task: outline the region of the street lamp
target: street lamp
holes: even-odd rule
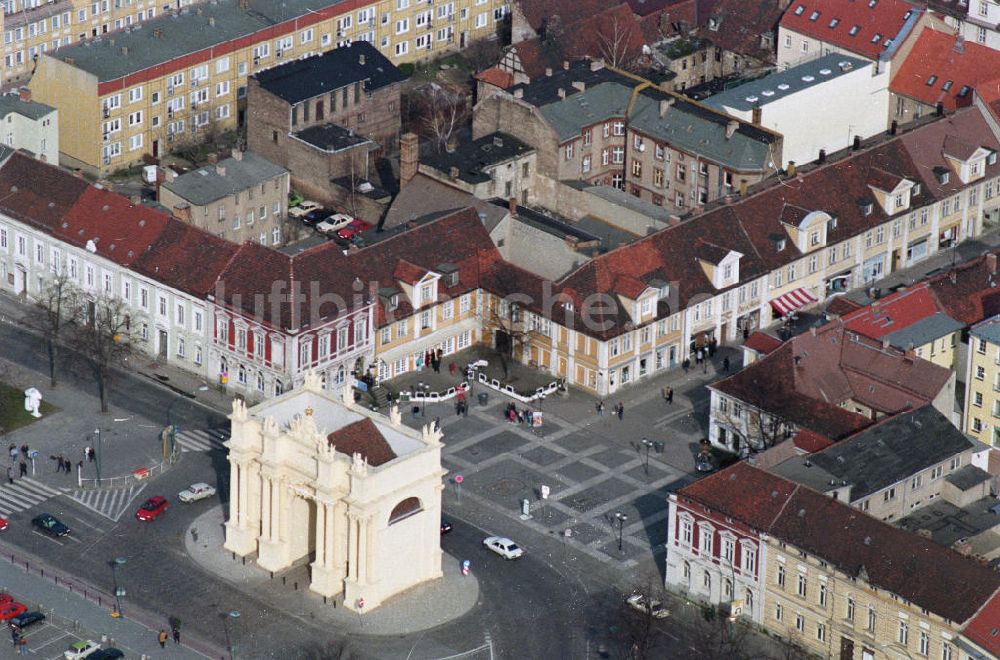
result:
[[[615,518],[617,521],[619,534],[618,537],[618,548],[619,552],[623,552],[623,529],[624,525],[628,518],[627,515],[620,512],[615,512]]]
[[[116,611],[113,616],[121,617],[123,614],[121,600],[126,594],[125,589],[119,583],[118,570],[124,566],[127,562],[127,558],[123,557],[117,557],[112,562],[113,578],[115,590],[116,606]]]
[[[96,466],[97,476],[97,486],[100,487],[101,483],[101,466],[103,453],[102,446],[102,438],[101,429],[97,428],[95,431],[96,436],[95,449]]]
[[[642,440],[642,444],[645,448],[645,455],[644,470],[646,475],[648,475],[649,455],[650,450],[653,446],[653,442],[644,437]]]
[[[417,388],[423,395],[421,403],[421,417],[425,417],[426,402],[427,398],[430,388],[430,384],[426,384],[421,381],[417,383]]]
[[[242,614],[237,610],[232,610],[224,615],[224,626],[226,630],[226,635],[229,648],[230,660],[235,660],[236,656],[235,632],[230,630],[230,622],[231,620],[235,626],[235,620],[239,618]]]

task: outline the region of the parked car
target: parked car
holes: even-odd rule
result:
[[[349,215],[340,213],[336,213],[317,223],[315,229],[320,233],[326,235],[333,235],[339,230],[350,224],[354,219]]]
[[[6,621],[27,612],[27,606],[17,601],[12,601],[0,606],[0,621]]]
[[[451,523],[449,521],[442,519],[441,524],[440,533],[443,535],[451,532],[453,528]]]
[[[313,211],[321,208],[321,205],[315,202],[308,200],[304,200],[296,206],[289,208],[288,215],[291,218],[301,218]]]
[[[177,498],[184,503],[189,503],[210,497],[216,494],[216,489],[211,485],[204,483],[195,483],[179,493]]]
[[[8,522],[5,518],[1,517],[0,518],[0,531],[6,530],[8,526]]]
[[[100,650],[100,644],[90,639],[85,641],[79,641],[71,645],[69,649],[63,653],[65,660],[80,660],[91,656]]]
[[[159,496],[155,496],[146,500],[140,508],[136,512],[135,516],[138,520],[147,522],[155,519],[166,511],[168,504],[166,498]]]
[[[307,226],[314,227],[335,213],[332,210],[320,207],[309,212],[299,219]]]
[[[641,593],[634,593],[626,599],[626,603],[633,609],[645,615],[650,615],[655,618],[665,618],[670,615],[670,611],[664,608],[661,601],[653,599],[649,599]]]
[[[105,649],[101,649],[88,656],[88,660],[116,660],[124,658],[124,653],[120,650],[114,647],[110,647]]]
[[[64,524],[50,514],[46,513],[42,513],[32,520],[32,525],[43,533],[53,537],[59,537],[68,535],[71,530]]]
[[[365,221],[358,219],[354,219],[344,227],[337,231],[336,235],[342,239],[351,239],[357,234],[371,227],[372,225]]]
[[[22,629],[45,620],[45,615],[38,611],[29,611],[14,617],[10,619],[10,623]]]
[[[504,537],[491,536],[484,539],[483,544],[492,551],[509,560],[521,557],[524,553],[523,549],[516,544],[511,539]]]
[[[4,606],[14,601],[14,598],[10,594],[4,593],[0,593],[0,607]]]

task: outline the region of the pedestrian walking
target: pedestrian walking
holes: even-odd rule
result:
[[[67,458],[68,459],[64,459],[64,470],[67,474],[71,474],[72,472],[72,464],[71,460]],[[82,460],[81,463],[82,465]]]
[[[27,639],[22,636],[18,642],[18,654],[22,654],[27,655],[29,652],[27,645]]]
[[[83,462],[83,460],[79,460],[77,464],[78,471],[82,472]]]
[[[165,630],[161,629],[158,635],[158,641],[161,647],[161,648],[165,648],[165,645],[168,638],[168,634]]]
[[[619,420],[623,422],[624,411],[624,407],[623,402],[619,402],[617,406],[616,412]]]
[[[12,463],[16,462],[18,451],[16,445],[12,443],[9,447],[9,453]]]
[[[724,372],[728,372],[730,368],[730,361],[728,357],[723,358],[723,368]]]
[[[91,447],[87,446],[84,450],[85,459],[89,461],[92,460],[91,455],[92,451]]]
[[[50,457],[54,459],[57,461],[57,472],[59,472],[63,470],[63,457],[62,455],[59,455],[55,456]]]
[[[22,458],[19,464],[19,476],[23,478],[27,476],[27,472],[28,470],[26,461]]]
[[[674,394],[674,389],[669,385],[666,390],[666,394],[665,396],[667,403],[672,405]]]
[[[21,454],[26,458],[27,458],[29,453],[30,447],[26,444],[25,444],[20,447]]]
[[[8,481],[10,485],[13,485],[14,481],[14,475],[12,466],[8,466],[7,469],[7,475]]]
[[[685,374],[689,374],[690,364],[690,360],[689,358],[685,358],[682,363],[682,367]]]
[[[603,401],[599,401],[596,406],[596,409],[599,416],[603,417],[604,415],[605,409],[605,405]]]
[[[173,641],[174,639],[175,644],[179,645],[180,643],[180,633],[179,628],[175,626],[172,631]]]

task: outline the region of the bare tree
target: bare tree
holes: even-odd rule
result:
[[[468,123],[470,116],[467,95],[463,92],[445,87],[437,83],[433,82],[414,90],[409,101],[409,106],[414,130],[423,137],[431,140],[439,152],[449,144],[459,131]]]
[[[473,41],[462,53],[463,56],[468,62],[474,71],[478,72],[496,65],[500,61],[502,53],[502,47],[500,39],[481,38]]]
[[[636,25],[632,22],[622,21],[616,14],[609,23],[602,24],[596,35],[599,53],[603,60],[610,66],[621,69],[628,69],[633,66],[638,55],[638,50],[634,45]]]
[[[80,299],[80,292],[70,277],[65,273],[59,273],[51,277],[31,308],[25,318],[26,323],[39,334],[44,344],[49,363],[50,387],[57,387],[57,370],[60,360],[60,350],[67,334],[72,331]]]
[[[782,416],[772,413],[766,413],[754,409],[736,410],[735,402],[729,401],[725,407],[713,410],[713,416],[726,431],[725,445],[740,454],[758,453],[772,447],[790,437],[792,426]]]
[[[109,412],[108,391],[114,375],[115,368],[126,364],[133,350],[134,336],[127,307],[122,300],[107,295],[103,295],[95,300],[86,300],[78,309],[78,317],[71,334],[71,338],[81,364],[93,377],[98,387],[102,412]]]
[[[515,356],[522,352],[528,341],[528,334],[522,322],[522,312],[520,306],[511,298],[499,298],[491,296],[488,303],[483,306],[482,319],[485,334],[494,336],[495,347],[505,378],[509,377],[510,365],[514,362]]]
[[[542,49],[549,58],[553,60],[563,60],[567,51],[566,44],[566,36],[563,21],[559,14],[554,14],[545,21],[542,29],[541,40]]]

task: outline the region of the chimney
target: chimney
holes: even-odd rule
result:
[[[232,158],[237,161],[242,161],[243,157],[243,151],[235,147],[232,151]]]
[[[903,358],[905,362],[909,362],[910,363],[914,362],[916,358],[915,350],[911,347],[907,348],[904,352]]]
[[[760,125],[762,120],[762,110],[758,107],[754,107],[752,110],[751,124],[756,125]]]
[[[128,46],[122,46],[120,49],[121,54],[127,56],[129,51]]]
[[[727,140],[732,138],[732,137],[739,128],[739,122],[735,120],[730,120],[726,126],[726,131],[725,135]]]
[[[191,211],[190,207],[187,203],[183,202],[182,203],[172,208],[172,215],[178,219],[188,223],[191,223]]]
[[[889,135],[894,136],[897,134],[898,128],[898,122],[897,120],[893,120],[890,126]]]
[[[747,194],[748,185],[745,180],[741,180],[739,186],[739,193],[742,198]]]
[[[786,175],[790,178],[794,178],[796,175],[796,166],[794,161],[789,161],[786,170]]]
[[[855,135],[853,139],[852,149],[856,151],[861,148],[861,135]]]
[[[217,164],[215,166],[215,170],[217,174],[221,177],[225,177],[226,173],[226,169],[223,165]]]
[[[519,99],[523,98],[524,92],[523,88],[518,88],[514,90],[513,95],[515,99]]]
[[[826,157],[827,155],[825,149],[820,149],[818,155],[818,159],[817,159],[819,163],[823,163],[826,161]]]
[[[572,82],[573,89],[574,88],[581,92],[585,91],[586,87],[585,83],[581,81],[576,81]]]
[[[810,335],[814,337],[817,335],[817,330],[816,326],[810,326]]]
[[[662,118],[666,115],[671,104],[669,100],[665,99],[661,99],[659,103],[659,117]]]
[[[400,188],[409,183],[418,173],[419,165],[419,138],[414,132],[407,132],[400,137]]]
[[[943,103],[939,102],[936,104],[935,111],[935,116],[940,117],[944,115],[944,107]]]
[[[560,99],[565,99],[566,97],[566,92],[564,88],[559,88],[557,91],[558,95]]]
[[[366,62],[364,54],[359,54],[359,56],[358,61],[360,66],[364,66]]]
[[[509,211],[512,215],[517,215],[518,205],[517,198],[512,196],[508,199]]]
[[[997,253],[988,253],[985,257],[985,261],[988,273],[991,275],[997,275]]]
[[[882,348],[887,351],[890,347],[890,341],[887,337],[882,339]]]
[[[449,169],[449,174],[450,178],[455,179],[459,178],[460,171],[457,166],[451,166]]]
[[[570,66],[570,64],[568,60],[564,60],[562,63],[562,66],[564,70],[569,70]]]
[[[545,72],[546,77],[550,77],[553,75],[553,71],[551,67],[546,67]]]
[[[503,138],[499,135],[494,135],[492,141],[493,146],[499,148],[503,148]]]
[[[218,155],[215,151],[207,154],[206,158],[208,163],[214,165],[218,163]]]
[[[26,87],[21,87],[18,91],[20,101],[25,102],[31,102],[32,96],[30,88]]]

